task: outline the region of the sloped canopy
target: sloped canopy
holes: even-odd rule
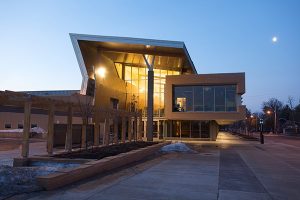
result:
[[[82,51],[82,46],[87,46],[97,50],[98,51],[105,52],[106,56],[115,62],[126,62],[130,59],[130,63],[134,64],[145,65],[142,55],[155,56],[159,59],[156,59],[154,64],[155,68],[164,69],[168,67],[177,67],[181,69],[184,73],[197,74],[197,72],[186,48],[184,42],[160,40],[145,39],[137,38],[122,37],[102,36],[78,34],[71,33],[70,36],[77,59],[83,78],[83,84],[86,83],[89,77],[93,72],[92,66],[87,66],[85,62],[85,58],[92,56],[92,52],[86,53]]]

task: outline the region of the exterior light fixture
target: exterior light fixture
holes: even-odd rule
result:
[[[100,67],[97,71],[96,73],[102,78],[105,78],[106,73],[106,69],[104,67]]]
[[[271,114],[271,111],[269,110],[268,109],[267,114]]]

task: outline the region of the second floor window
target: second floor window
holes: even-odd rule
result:
[[[234,112],[237,110],[236,105],[236,85],[220,85],[218,86],[173,86],[173,112]]]

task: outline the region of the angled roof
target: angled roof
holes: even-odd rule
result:
[[[72,43],[77,59],[83,78],[83,83],[87,81],[88,77],[88,72],[83,57],[80,47],[80,42],[84,42],[99,49],[110,51],[123,52],[141,54],[164,56],[180,57],[184,58],[186,66],[195,74],[197,74],[196,69],[191,59],[184,42],[176,41],[159,40],[136,38],[125,37],[105,36],[94,35],[78,34],[70,33],[70,36]]]

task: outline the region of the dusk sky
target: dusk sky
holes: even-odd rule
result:
[[[199,74],[200,73],[246,72],[246,93],[244,97],[244,104],[253,111],[260,110],[262,101],[274,97],[286,103],[288,96],[293,96],[298,104],[300,96],[300,1],[276,0],[256,0],[246,1],[236,0],[216,1],[212,0],[202,1],[194,1],[130,0],[108,1],[65,0],[49,1],[43,0],[29,1],[0,0],[0,90],[12,90],[16,91],[29,90],[51,90],[80,89],[82,78],[68,33],[76,33],[102,35],[146,38],[168,40],[184,41]],[[272,42],[274,35],[279,39],[276,43]]]

